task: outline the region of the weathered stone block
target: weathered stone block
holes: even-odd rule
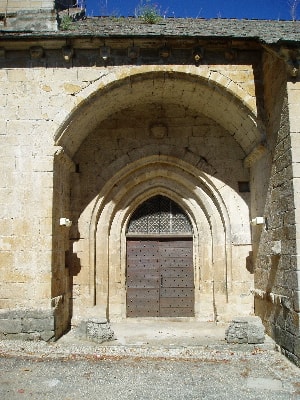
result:
[[[295,341],[295,336],[288,332],[284,330],[282,330],[281,339],[281,346],[289,352],[292,353],[294,353]]]
[[[40,332],[40,339],[44,341],[51,341],[55,339],[55,332],[53,330],[49,330],[49,331]]]
[[[112,340],[114,339],[114,333],[111,328],[109,322],[104,318],[102,319],[93,319],[81,321],[81,322],[75,330],[75,335],[82,339],[89,340],[99,343]]]
[[[22,330],[22,325],[21,320],[15,319],[0,319],[0,332],[4,334],[16,334],[21,332]]]
[[[228,343],[247,343],[248,339],[247,335],[247,331],[248,325],[246,321],[244,321],[238,320],[240,321],[234,321],[229,327],[227,331],[226,329],[226,339]]]
[[[114,332],[111,330],[110,326],[107,321],[94,319],[87,322],[87,337],[92,340],[98,342],[102,342],[112,340],[114,336]]]
[[[293,305],[294,309],[296,312],[300,312],[300,291],[298,290],[294,290],[293,297]]]
[[[33,333],[26,333],[10,334],[6,335],[6,337],[5,338],[9,340],[19,340],[32,341],[36,341],[41,339],[40,334],[36,332],[31,332]]]
[[[43,319],[47,318],[51,318],[53,315],[53,310],[51,309],[27,309],[25,310],[24,311],[24,318]]]
[[[10,310],[6,309],[2,309],[1,311],[0,309],[0,319],[10,319],[19,318],[21,313],[23,314],[22,310],[16,310],[12,309]]]
[[[54,337],[54,317],[52,309],[47,310],[43,309],[11,309],[9,310],[0,310],[0,337],[4,339],[40,340],[45,340],[47,341]]]
[[[300,359],[294,354],[284,349],[281,349],[283,355],[293,363],[297,366],[300,367]]]
[[[242,317],[238,318],[234,318],[226,331],[226,335],[225,337],[228,343],[236,343],[243,344],[241,343],[258,344],[263,343],[265,338],[265,333],[264,335],[265,330],[263,325],[259,317]]]
[[[22,332],[40,332],[47,331],[51,330],[54,331],[54,319],[53,317],[51,318],[36,318],[38,319],[31,318],[27,318],[22,320]]]
[[[300,362],[300,336],[299,336],[295,338],[294,348],[294,352],[295,356],[299,358],[299,364]]]

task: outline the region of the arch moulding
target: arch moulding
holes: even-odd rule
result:
[[[126,253],[126,230],[127,224],[132,214],[139,205],[149,198],[155,195],[164,195],[174,201],[185,210],[193,226],[194,279],[195,285],[195,317],[202,320],[215,319],[222,313],[218,311],[218,306],[223,307],[227,303],[231,285],[231,232],[229,215],[222,197],[207,175],[191,165],[181,160],[167,156],[151,156],[132,163],[121,170],[108,182],[95,200],[89,216],[84,217],[90,221],[89,243],[90,247],[90,289],[94,296],[94,303],[96,312],[112,320],[126,318],[126,293],[125,289]],[[222,288],[217,292],[214,286]]]
[[[257,117],[257,112],[255,98],[248,93],[237,83],[225,75],[205,65],[197,67],[193,66],[173,66],[129,66],[115,67],[108,71],[99,70],[99,78],[72,96],[68,104],[73,101],[73,105],[69,110],[62,109],[57,116],[57,125],[60,126],[55,135],[55,141],[56,145],[62,146],[68,155],[72,157],[88,134],[98,126],[104,120],[114,113],[123,109],[134,106],[135,104],[156,102],[161,103],[178,103],[205,115],[213,119],[221,125],[236,138],[247,155],[257,145],[262,141],[262,135],[259,131],[260,123]],[[178,96],[173,93],[178,90]]]

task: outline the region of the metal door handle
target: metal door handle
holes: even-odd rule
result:
[[[160,286],[163,287],[163,276],[161,274],[161,279]]]

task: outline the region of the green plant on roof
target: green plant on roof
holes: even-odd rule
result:
[[[69,15],[65,15],[61,18],[60,23],[60,29],[63,30],[70,30],[72,25],[73,20],[71,16]]]
[[[150,2],[152,1],[150,0],[141,0],[138,6],[136,7],[135,12],[135,16],[141,18],[145,23],[150,24],[154,24],[159,22],[162,18],[160,13],[160,9],[158,5],[158,4]]]

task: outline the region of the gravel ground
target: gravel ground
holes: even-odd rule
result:
[[[51,400],[99,399],[104,400],[143,399],[147,400],[188,399],[253,399],[257,400],[300,399],[300,370],[287,360],[279,353],[265,346],[217,346],[179,347],[119,346],[90,344],[86,342],[63,344],[56,343],[50,344],[39,342],[4,341],[0,343],[0,400],[22,399]]]

